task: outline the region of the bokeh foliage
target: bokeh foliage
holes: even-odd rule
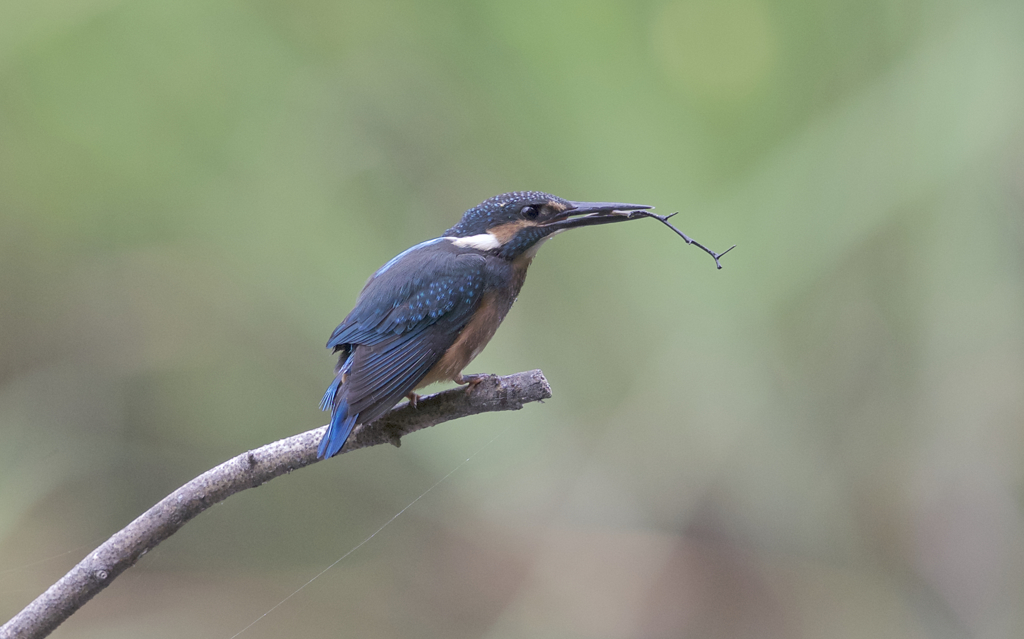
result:
[[[230,499],[158,548],[57,631],[57,637],[232,636],[358,543],[468,457],[473,458],[359,550],[242,636],[503,637],[1019,637],[1024,631],[1024,42],[1024,6],[1013,1],[781,0],[370,2],[8,0],[0,4],[0,619],[14,614],[92,547],[184,481],[239,451],[324,423],[316,406],[334,363],[321,346],[372,271],[398,252],[451,226],[463,210],[496,192],[540,188],[571,199],[637,201],[680,213],[678,226],[718,251],[737,243],[722,269],[651,221],[571,232],[544,246],[516,307],[473,371],[544,369],[556,393],[545,405],[457,422],[408,438],[401,449],[359,451]]]

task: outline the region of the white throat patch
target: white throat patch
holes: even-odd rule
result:
[[[493,250],[501,247],[501,243],[496,236],[490,233],[485,233],[471,236],[458,238],[452,238],[453,244],[461,248],[471,248],[483,251]]]

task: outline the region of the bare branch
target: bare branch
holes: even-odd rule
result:
[[[35,639],[45,637],[150,550],[173,534],[191,519],[211,506],[242,490],[258,486],[281,475],[317,462],[317,446],[325,430],[323,426],[241,454],[202,474],[170,494],[93,551],[55,584],[0,628],[0,639]],[[341,453],[384,443],[400,444],[401,436],[447,421],[484,412],[521,409],[525,403],[551,398],[551,389],[540,370],[534,370],[504,377],[488,376],[468,393],[459,388],[421,398],[416,409],[404,404],[370,424],[357,427]]]

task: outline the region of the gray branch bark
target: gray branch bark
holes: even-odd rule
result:
[[[148,510],[93,551],[56,583],[0,628],[0,639],[36,639],[45,637],[150,550],[173,534],[191,519],[211,506],[242,490],[258,486],[281,475],[317,462],[316,448],[325,430],[323,426],[238,455],[188,482]],[[358,426],[344,447],[342,453],[388,442],[398,447],[402,436],[447,421],[484,412],[521,409],[525,403],[551,398],[551,389],[540,370],[534,370],[503,377],[489,376],[468,393],[461,389],[454,389],[419,399],[417,409],[404,404],[370,424]]]

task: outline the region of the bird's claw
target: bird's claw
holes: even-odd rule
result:
[[[470,375],[461,375],[453,380],[458,384],[465,384],[465,392],[468,393],[480,383],[490,376],[486,374],[474,374]]]

